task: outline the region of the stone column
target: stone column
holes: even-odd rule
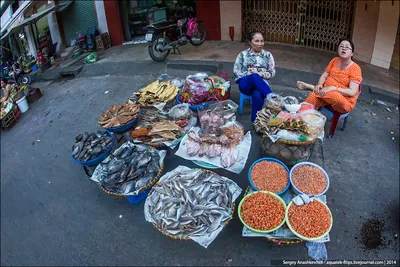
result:
[[[58,54],[62,53],[63,49],[65,48],[65,44],[63,43],[59,27],[57,19],[57,15],[56,12],[52,12],[47,15],[48,23],[49,28],[52,40],[53,44],[54,43],[58,42],[56,49],[56,53]]]
[[[106,14],[104,6],[104,0],[96,0],[95,3],[95,5],[97,17],[99,28],[99,32],[102,33],[108,32],[108,27],[107,23]]]

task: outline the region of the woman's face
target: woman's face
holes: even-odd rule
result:
[[[350,58],[352,57],[354,53],[351,46],[350,42],[346,41],[342,41],[339,45],[338,50],[338,54],[340,57],[345,59]]]
[[[3,81],[1,81],[1,88],[5,88],[7,84]]]
[[[250,45],[253,51],[255,52],[259,52],[263,49],[264,45],[264,40],[262,34],[258,33],[256,34],[255,34],[250,43]]]

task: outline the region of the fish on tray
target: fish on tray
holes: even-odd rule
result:
[[[179,172],[174,172],[168,173],[169,177],[159,182],[154,186],[152,194],[148,197],[145,204],[148,208],[150,216],[158,227],[172,235],[181,236],[200,236],[210,234],[224,225],[226,221],[232,218],[230,214],[232,207],[232,195],[225,180],[220,175],[205,172],[201,170],[194,170],[190,169]]]
[[[141,145],[136,145],[132,146],[128,146],[121,148],[112,154],[108,161],[103,161],[101,164],[103,174],[100,183],[105,189],[114,193],[125,195],[141,189],[147,185],[154,179],[155,179],[161,168],[160,163],[160,156],[157,150],[148,148],[148,147]]]
[[[112,137],[105,132],[101,131],[90,133],[86,132],[75,137],[76,143],[72,147],[72,154],[74,158],[80,161],[85,162],[94,159],[98,157],[102,154],[107,151],[110,146],[112,142]]]

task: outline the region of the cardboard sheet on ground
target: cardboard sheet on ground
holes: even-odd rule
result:
[[[197,160],[208,163],[238,174],[244,169],[248,156],[251,146],[252,139],[251,138],[251,134],[249,130],[244,136],[242,140],[237,147],[238,153],[238,157],[236,162],[230,168],[225,168],[222,166],[221,159],[219,156],[212,158],[207,158],[206,156],[200,157],[196,155],[192,157],[187,154],[187,150],[186,146],[188,138],[187,134],[184,136],[180,144],[179,148],[175,154],[176,155],[188,160]],[[201,129],[198,127],[194,127],[191,129],[198,133]]]
[[[202,246],[206,248],[212,243],[225,226],[225,223],[223,223],[215,230],[210,233],[203,234],[202,236],[189,236],[189,238]],[[242,191],[242,189],[233,181],[223,176],[220,177],[226,182],[228,189],[232,195],[232,204],[238,198]],[[176,173],[179,173],[183,171],[189,171],[193,169],[180,165],[172,171],[167,173],[160,178],[159,182],[167,181],[174,177]],[[145,220],[151,223],[155,223],[151,216],[149,210],[149,206],[148,199],[152,196],[149,195],[145,203],[144,208]],[[229,213],[233,212],[230,208]],[[200,171],[202,170],[197,170]]]
[[[244,226],[243,225],[242,236],[245,237],[265,237],[273,239],[279,239],[298,240],[302,240],[295,235],[294,235],[286,225],[286,222],[284,225],[275,231],[274,231],[270,233],[259,233],[252,231],[246,227]],[[284,203],[289,204],[290,202],[296,195],[294,194],[289,190],[288,190],[280,197],[286,202]],[[328,241],[329,243],[330,239],[329,232],[327,235],[318,240],[314,241],[315,242],[323,243]],[[322,196],[315,197],[320,200],[324,203],[326,203],[326,195],[322,195]],[[247,194],[253,193],[251,192],[254,192],[251,187]]]
[[[95,182],[99,183],[107,176],[107,172],[102,164],[99,164],[96,168],[91,177],[89,178]],[[118,151],[122,150],[126,147],[130,147],[139,146],[146,147],[148,146],[138,144],[134,144],[130,141],[127,141],[118,148],[111,154],[115,154],[119,152]],[[166,150],[157,150],[157,154],[158,153],[160,157],[159,161],[159,165],[161,166],[163,162],[167,152]],[[138,194],[142,188],[138,189],[125,195],[126,196],[131,196],[138,195]],[[107,158],[102,161],[102,163],[106,164],[107,162],[111,160],[110,154]],[[152,181],[151,182],[156,178],[157,174],[156,174]]]

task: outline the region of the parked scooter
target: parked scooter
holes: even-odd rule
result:
[[[160,23],[154,23],[146,27],[147,31],[145,38],[148,43],[148,49],[150,57],[155,61],[160,62],[164,61],[168,56],[171,50],[177,50],[180,55],[179,47],[185,45],[190,42],[193,46],[199,46],[203,44],[207,35],[206,29],[202,21],[198,21],[192,14],[194,9],[187,7],[185,8],[175,8],[176,11],[174,20]],[[182,16],[177,15],[179,11],[182,12]]]

